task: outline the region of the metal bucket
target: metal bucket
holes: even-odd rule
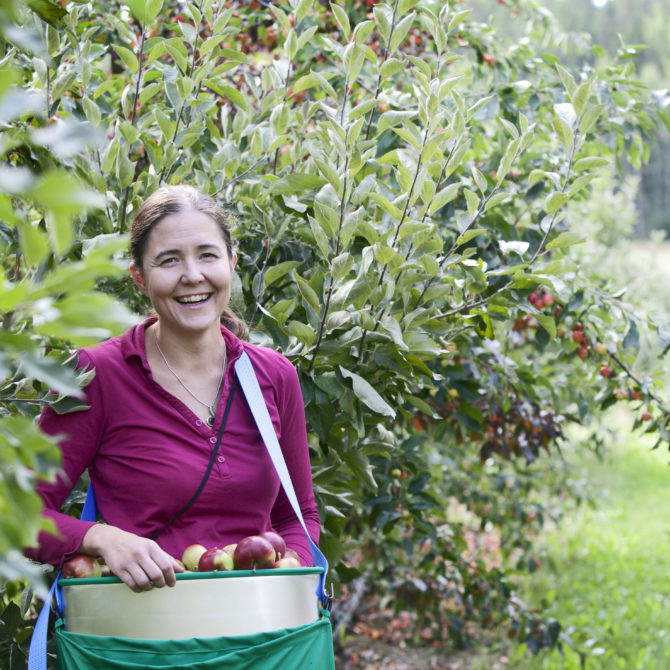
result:
[[[65,597],[64,621],[69,632],[151,640],[246,635],[304,625],[318,620],[320,614],[316,591],[322,568],[296,568],[288,570],[281,569],[177,574],[177,585],[139,593],[134,592],[116,577],[59,580]]]

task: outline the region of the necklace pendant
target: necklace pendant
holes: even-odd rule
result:
[[[207,418],[207,424],[211,427],[213,426],[215,417],[211,415]]]

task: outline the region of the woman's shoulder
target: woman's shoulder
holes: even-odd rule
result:
[[[127,331],[102,342],[79,349],[77,353],[78,361],[78,367],[84,367],[100,369],[115,368],[126,365],[129,358],[141,355],[138,345],[137,325]]]

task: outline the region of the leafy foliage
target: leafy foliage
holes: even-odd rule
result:
[[[0,430],[12,452],[2,463],[2,477],[15,477],[23,498],[0,497],[0,503],[27,517],[18,534],[0,525],[6,548],[31,544],[40,525],[31,472],[48,477],[57,463],[56,449],[31,426],[38,405],[77,397],[81,380],[62,364],[72,347],[104,338],[126,327],[145,306],[124,277],[122,249],[131,214],[146,195],[163,183],[189,182],[214,196],[237,216],[240,254],[233,303],[252,326],[251,340],[282,350],[299,370],[309,424],[315,486],[324,527],[321,543],[333,566],[334,580],[345,583],[364,570],[397,595],[398,606],[419,603],[433,614],[434,632],[464,643],[462,621],[514,619],[520,636],[553,646],[555,625],[534,621],[513,598],[506,578],[528,551],[532,531],[514,520],[534,514],[528,465],[545,458],[551,468],[566,420],[584,420],[613,394],[597,397],[594,344],[608,336],[612,363],[637,383],[631,360],[638,343],[613,303],[589,293],[591,277],[578,274],[572,251],[581,238],[572,229],[566,205],[585,199],[601,169],[635,152],[655,134],[659,113],[628,58],[602,59],[595,67],[572,73],[528,39],[507,47],[489,26],[472,21],[458,3],[401,0],[323,5],[310,0],[265,4],[204,1],[166,4],[154,2],[8,4],[0,82],[0,120],[4,127],[0,232],[3,238],[3,416]],[[466,526],[450,518],[448,500],[455,500],[506,535],[512,567],[466,558]],[[649,426],[667,440],[667,413],[649,378],[634,389],[657,408]],[[544,20],[541,11],[510,3],[534,25]],[[583,333],[579,342],[564,335],[569,331]]]

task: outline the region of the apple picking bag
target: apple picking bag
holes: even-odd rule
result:
[[[116,577],[89,579],[61,579],[58,573],[36,624],[30,646],[28,670],[46,670],[46,643],[51,600],[55,596],[58,618],[55,625],[58,670],[122,670],[148,668],[203,670],[226,667],[236,670],[271,670],[282,668],[334,670],[332,631],[329,612],[331,599],[324,586],[329,563],[309,536],[269,414],[249,358],[244,352],[235,365],[236,374],[286,494],[307,536],[315,567],[253,572],[178,574],[176,587],[135,594]],[[209,619],[201,625],[191,620],[198,611],[197,597],[204,601],[213,591],[218,599],[212,608],[203,607],[201,617]],[[93,491],[90,487],[81,517],[86,520],[96,520],[97,513]],[[180,632],[170,633],[170,616],[178,621]],[[191,593],[190,598],[180,599],[179,592],[195,591],[200,587],[201,595]],[[166,600],[176,598],[165,620]],[[154,606],[149,601],[157,596],[162,600]],[[216,619],[226,609],[228,614]],[[87,588],[91,590],[90,596],[83,591]],[[204,485],[204,481],[188,507]]]

